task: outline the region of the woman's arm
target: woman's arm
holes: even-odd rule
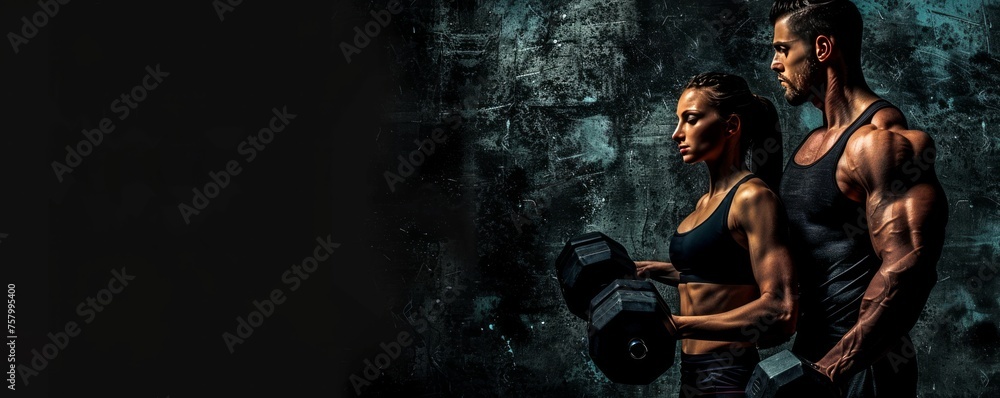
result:
[[[676,287],[679,283],[680,276],[680,272],[675,269],[671,263],[656,261],[636,261],[636,276],[641,278],[646,276],[655,281]]]
[[[763,347],[770,347],[788,340],[794,332],[798,312],[797,287],[791,255],[787,245],[787,222],[785,212],[777,196],[760,182],[750,181],[739,188],[730,215],[736,228],[745,232],[754,274],[760,291],[760,298],[724,313],[694,316],[673,316],[680,338],[726,341],[752,341]]]

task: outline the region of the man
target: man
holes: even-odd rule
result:
[[[776,0],[769,18],[774,28],[772,65],[789,103],[795,106],[810,102],[822,112],[824,124],[807,135],[788,162],[779,191],[790,218],[790,230],[799,265],[801,317],[792,351],[815,364],[816,368],[849,397],[916,396],[917,355],[907,334],[916,322],[936,280],[936,264],[942,251],[948,204],[933,167],[935,145],[928,133],[909,129],[902,113],[869,89],[861,69],[862,20],[857,8],[849,1]]]

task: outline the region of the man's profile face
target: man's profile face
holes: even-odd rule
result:
[[[784,96],[790,105],[797,106],[803,104],[814,94],[812,89],[818,69],[818,61],[811,50],[812,46],[804,40],[791,32],[788,25],[788,15],[778,20],[775,24],[772,44],[775,54],[771,64],[771,69],[777,73],[779,82],[785,90]]]

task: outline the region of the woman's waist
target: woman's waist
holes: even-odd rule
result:
[[[739,345],[729,345],[695,353],[686,353],[682,348],[681,357],[681,362],[694,366],[714,366],[721,365],[725,366],[740,365],[756,365],[760,360],[759,352],[753,344],[745,344],[740,343]]]
[[[723,353],[740,356],[748,352],[757,350],[755,343],[747,341],[725,341],[709,340],[687,339],[681,339],[681,350],[682,354],[691,355],[714,355]]]
[[[726,285],[699,283],[678,284],[679,302],[678,315],[685,316],[696,316],[721,314],[738,308],[757,300],[760,296],[758,285]]]

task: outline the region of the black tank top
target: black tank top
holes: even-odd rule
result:
[[[873,249],[869,236],[864,203],[853,201],[842,193],[836,182],[837,165],[851,136],[859,127],[868,124],[876,111],[893,106],[885,100],[878,100],[867,108],[844,132],[831,149],[818,160],[807,166],[796,164],[794,158],[811,133],[805,138],[789,159],[782,178],[779,195],[787,211],[791,241],[790,248],[794,252],[800,283],[800,317],[798,321],[798,331],[793,351],[812,361],[818,360],[856,323],[863,294],[881,263]]]
[[[731,203],[739,186],[744,182],[756,176],[750,174],[741,179],[732,187],[723,200],[707,219],[690,231],[683,233],[675,232],[670,242],[669,254],[672,264],[681,274],[680,283],[695,282],[722,284],[757,284],[753,275],[749,252],[735,241],[728,226],[728,217]]]

